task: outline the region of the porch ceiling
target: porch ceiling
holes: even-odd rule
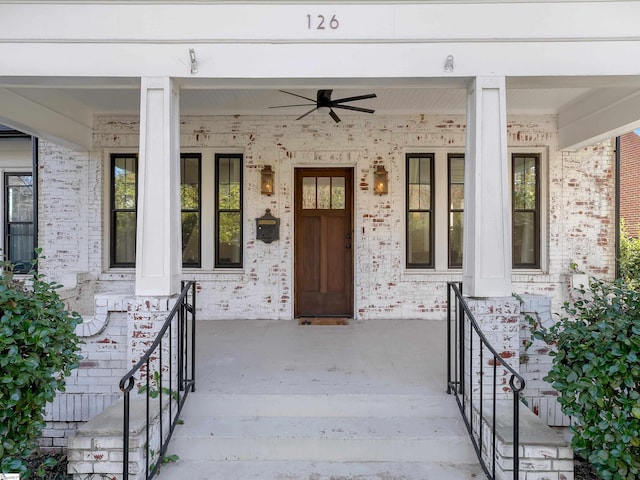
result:
[[[295,117],[307,112],[307,106],[273,109],[273,106],[305,103],[307,101],[279,92],[285,90],[314,99],[316,90],[334,88],[333,99],[375,92],[378,98],[355,102],[354,105],[376,110],[375,115],[388,115],[464,113],[466,108],[466,79],[335,79],[285,80],[185,79],[181,82],[181,114],[189,115],[266,115]],[[69,119],[66,129],[84,130],[84,138],[89,137],[93,115],[125,114],[138,115],[140,102],[139,78],[21,78],[3,77],[0,81],[0,96],[5,101],[0,104],[0,123],[44,137],[45,125],[31,122],[30,117],[38,117],[38,110],[46,112],[49,117],[59,123],[63,119]],[[512,77],[507,79],[507,113],[553,114],[564,115],[579,127],[578,120],[598,114],[603,108],[602,102],[593,102],[594,98],[613,98],[612,103],[620,103],[635,92],[640,92],[640,76],[627,77]],[[67,138],[69,144],[83,145],[83,139],[78,137]],[[588,111],[575,106],[590,103],[598,106]],[[51,138],[65,139],[63,131],[52,133]],[[357,113],[341,109],[340,116],[344,118]],[[632,124],[628,126],[628,131],[640,125]],[[10,104],[20,113],[12,112]],[[575,145],[570,142],[560,147]],[[610,130],[598,132],[601,136]]]

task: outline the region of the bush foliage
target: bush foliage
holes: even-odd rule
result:
[[[620,277],[633,289],[640,289],[640,237],[634,239],[630,238],[623,222],[621,222],[620,231],[620,247],[619,270]]]
[[[579,290],[580,299],[571,304],[565,303],[563,310],[567,314],[548,330],[538,326],[533,335],[553,346],[553,366],[545,380],[549,381],[558,392],[562,411],[574,419],[572,446],[576,452],[590,461],[603,480],[640,480],[640,293],[622,280],[611,283],[591,278],[588,287]]]
[[[80,343],[74,331],[81,318],[77,313],[68,312],[56,291],[61,286],[45,281],[42,275],[37,273],[34,260],[30,273],[19,279],[15,277],[8,262],[0,262],[2,269],[0,276],[0,471],[7,473],[20,473],[27,479],[26,459],[37,450],[38,442],[44,424],[43,417],[45,404],[53,400],[56,393],[65,390],[65,379],[77,365],[81,357],[77,354]]]

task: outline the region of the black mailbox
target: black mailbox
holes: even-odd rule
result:
[[[266,209],[265,213],[262,217],[256,218],[256,238],[266,243],[270,243],[279,239],[279,231],[280,219],[271,215],[270,209]]]

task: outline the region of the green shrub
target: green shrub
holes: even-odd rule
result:
[[[620,277],[634,289],[640,288],[640,237],[634,239],[629,237],[628,233],[625,227],[624,221],[622,221],[620,227],[620,246],[619,269]]]
[[[589,287],[580,291],[581,298],[572,304],[565,303],[563,310],[567,313],[549,330],[538,326],[533,335],[553,346],[553,365],[546,379],[558,392],[562,411],[574,419],[572,446],[577,453],[589,460],[604,480],[634,480],[640,477],[640,291],[634,290],[621,280],[611,283],[591,278]]]
[[[0,273],[0,471],[7,473],[20,473],[27,479],[26,459],[36,451],[44,423],[43,418],[45,404],[53,400],[56,392],[63,392],[65,388],[65,377],[76,367],[81,357],[77,354],[80,342],[73,331],[82,318],[76,313],[68,312],[56,291],[61,286],[45,281],[42,275],[35,271],[35,260],[30,273],[21,279],[15,278],[9,262],[0,262],[2,269]]]

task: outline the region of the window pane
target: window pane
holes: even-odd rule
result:
[[[345,177],[332,177],[332,194],[331,203],[332,209],[345,209]]]
[[[3,252],[6,256],[7,260],[11,262],[16,273],[27,273],[31,267],[31,261],[34,257],[34,248],[33,189],[33,178],[31,174],[22,174],[8,173],[4,175],[5,187],[5,211],[4,215],[5,233]]]
[[[409,217],[408,254],[408,260],[409,264],[428,265],[431,263],[430,228],[430,212],[410,212]]]
[[[302,209],[316,209],[316,184],[315,177],[303,177],[302,194]]]
[[[411,210],[416,210],[420,208],[420,184],[409,184],[409,203],[408,208]]]
[[[525,265],[536,265],[536,239],[535,212],[515,212],[513,219],[513,260],[514,264]]]
[[[514,205],[515,209],[535,209],[537,204],[537,189],[536,158],[532,157],[514,157],[513,178],[514,183],[513,187]]]
[[[15,273],[23,273],[29,271],[31,264],[31,260],[34,256],[34,250],[33,223],[21,223],[17,224],[11,224],[7,225],[8,229],[8,233],[7,237],[9,254],[8,259],[13,265]]]
[[[135,264],[136,228],[136,212],[120,211],[115,213],[115,231],[114,238],[115,242],[114,251],[114,264]]]
[[[431,170],[430,167],[430,158],[420,158],[420,165],[419,182],[423,184],[429,184],[431,180],[430,177]]]
[[[127,157],[123,158],[115,158],[113,170],[114,194],[114,209],[135,209],[136,205],[136,161],[135,157]]]
[[[464,157],[453,157],[453,156],[449,158],[449,164],[450,168],[449,172],[451,184],[464,184]]]
[[[182,212],[182,259],[183,265],[190,265],[200,266],[200,220],[198,212]]]
[[[7,186],[32,187],[33,185],[33,177],[29,174],[25,175],[15,174],[8,174],[6,180]]]
[[[449,157],[449,206],[450,210],[464,210],[464,157],[453,157]]]
[[[195,156],[191,157],[181,157],[181,182],[185,184],[199,184],[200,180],[200,160],[199,156]]]
[[[199,210],[200,202],[200,158],[183,157],[181,160],[181,205],[183,210]]]
[[[218,229],[219,233],[217,255],[219,264],[238,264],[241,259],[240,255],[241,241],[241,216],[240,212],[220,212],[218,218],[219,222]]]
[[[331,209],[331,177],[317,177],[317,203],[318,201],[317,209]]]
[[[463,212],[450,212],[449,217],[450,215],[449,240],[449,267],[458,267],[462,266],[463,238]]]
[[[464,210],[464,185],[450,185],[450,209],[455,210]]]
[[[240,196],[241,192],[240,177],[240,158],[233,157],[229,158],[222,157],[218,159],[218,208],[226,210],[235,210],[240,208]]]
[[[8,222],[31,222],[33,218],[33,193],[31,176],[13,175],[8,175],[7,198]]]
[[[409,185],[409,197],[408,201],[409,205],[409,209],[413,210],[417,209],[424,210],[431,208],[431,157],[409,157],[409,169],[408,173]]]
[[[420,184],[419,187],[419,206],[418,208],[422,210],[426,210],[431,208],[431,186],[428,184]]]

